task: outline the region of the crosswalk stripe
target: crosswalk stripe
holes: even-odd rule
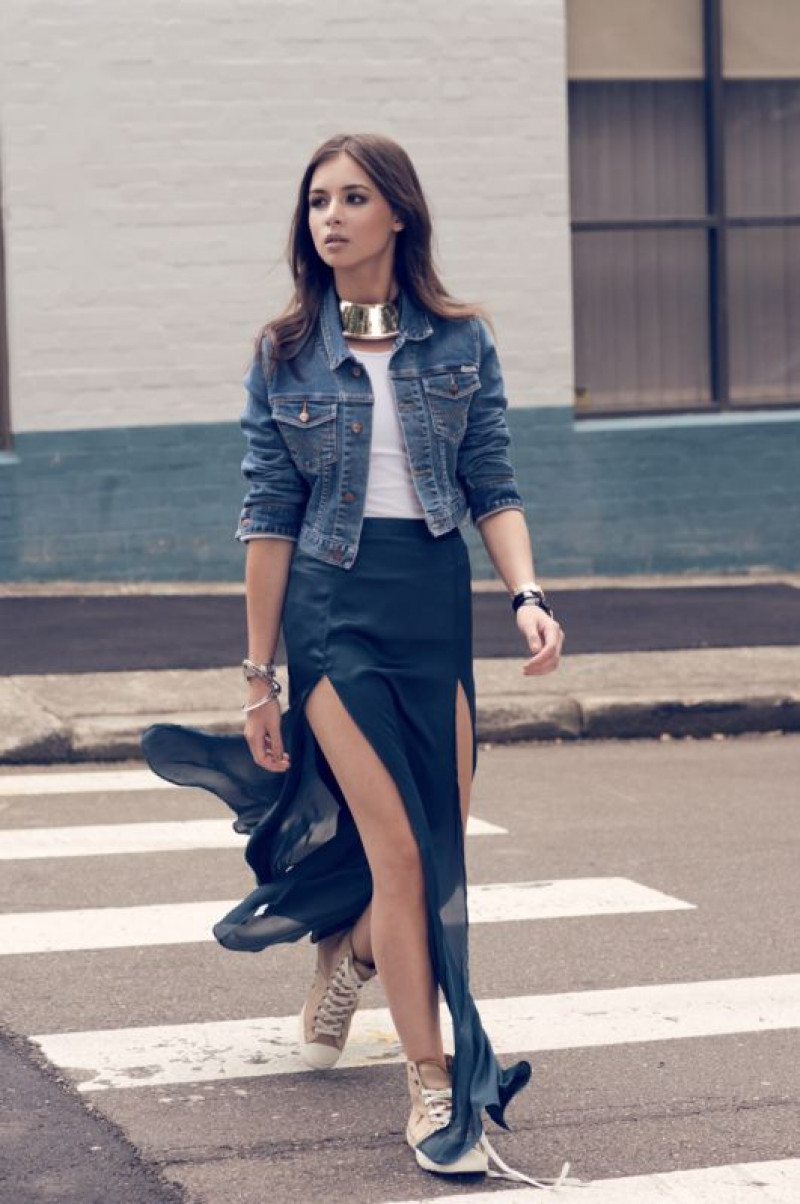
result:
[[[234,831],[230,819],[197,819],[180,821],[98,825],[15,829],[0,829],[0,860],[21,860],[164,852],[204,849],[243,848],[246,838]],[[507,834],[506,829],[470,815],[466,833],[470,837]]]
[[[0,916],[0,955],[8,955],[192,943],[213,940],[210,927],[239,901],[198,902],[26,913]],[[556,918],[691,909],[695,906],[625,878],[610,877],[470,885],[468,889],[469,916],[472,923],[510,922]]]
[[[44,801],[53,796],[77,794],[144,792],[155,790],[202,789],[182,786],[164,779],[148,768],[89,772],[83,770],[49,773],[0,773],[0,797],[16,797]],[[507,835],[507,829],[469,815],[467,836]],[[91,829],[70,828],[76,834],[86,830],[88,842],[92,840]],[[149,844],[141,849],[129,848],[121,851],[156,851]],[[13,831],[0,832],[0,842],[13,836]],[[218,846],[204,844],[196,847],[227,847],[228,842]],[[0,860],[11,856],[0,849]],[[91,855],[91,853],[71,854],[47,854],[43,855]],[[113,825],[118,830],[128,825]],[[128,839],[124,833],[120,833],[120,839]],[[40,856],[32,853],[26,856]],[[188,847],[180,844],[175,847]]]
[[[800,1197],[800,1158],[737,1164],[592,1181],[588,1193],[585,1185],[562,1187],[555,1193],[559,1204],[796,1204]],[[542,1191],[533,1187],[502,1191],[502,1204],[541,1204]],[[446,1196],[448,1204],[498,1204],[498,1193],[481,1191]],[[439,1204],[444,1197],[440,1196],[391,1203],[393,1204]]]
[[[477,1006],[496,1052],[506,1054],[760,1032],[800,1027],[800,974],[778,976],[652,985],[568,993],[483,1000]],[[54,1064],[74,1077],[82,1092],[295,1073],[307,1070],[296,1051],[297,1019],[296,1015],[41,1035],[32,1038]],[[403,1053],[387,1009],[357,1010],[349,1041],[338,1067],[390,1064],[402,1060]],[[439,1009],[446,1042],[452,1036],[449,1013],[443,1003]]]
[[[143,822],[128,824],[108,824],[84,826],[0,830],[0,860],[21,860],[189,850],[198,849],[243,848],[243,836],[234,831],[229,820],[207,819],[170,822]]]
[[[87,772],[83,770],[47,773],[0,773],[0,796],[40,796],[78,794],[102,792],[147,791],[158,789],[181,789],[176,784],[165,780],[149,769],[141,769]]]

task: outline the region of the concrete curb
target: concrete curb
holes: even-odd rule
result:
[[[564,657],[556,673],[541,677],[524,677],[519,659],[476,660],[477,734],[479,742],[554,741],[732,735],[754,732],[800,732],[800,648],[767,647]],[[153,722],[173,722],[227,735],[241,732],[241,678],[238,668],[223,669],[8,677],[0,680],[0,764],[15,765],[141,759],[141,732]],[[287,699],[288,689],[285,666],[278,673]]]
[[[477,734],[480,743],[658,738],[667,736],[703,738],[751,733],[800,731],[800,698],[772,697],[730,701],[707,699],[691,704],[678,700],[624,702],[570,699],[518,707],[511,702],[478,707]],[[40,765],[75,762],[111,762],[141,758],[140,733],[152,722],[176,723],[199,728],[219,734],[239,734],[242,723],[225,712],[160,713],[138,721],[126,716],[87,716],[80,720],[14,742],[4,739],[0,754],[0,765]]]

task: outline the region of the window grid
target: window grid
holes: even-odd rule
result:
[[[571,226],[572,233],[660,230],[705,230],[707,234],[708,301],[708,325],[711,395],[708,405],[689,407],[659,407],[657,411],[616,407],[610,409],[592,406],[582,409],[580,395],[576,396],[575,419],[640,416],[645,413],[660,417],[672,414],[722,412],[731,410],[729,322],[728,315],[728,243],[730,231],[739,228],[779,228],[800,227],[800,214],[730,217],[727,211],[725,188],[725,162],[724,85],[722,51],[722,0],[702,0],[704,77],[703,98],[706,144],[705,172],[707,213],[696,217],[587,220],[573,220]],[[799,397],[784,397],[780,402],[739,401],[734,408],[737,412],[784,408],[800,404]]]

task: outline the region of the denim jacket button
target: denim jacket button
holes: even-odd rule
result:
[[[353,376],[357,377],[361,375],[363,370],[361,366],[357,364],[351,368],[351,372]]]
[[[355,500],[355,495],[352,491],[347,491],[342,495],[345,502],[351,502]]]
[[[351,430],[357,434],[361,433],[362,429],[362,423],[357,421],[351,424]]]

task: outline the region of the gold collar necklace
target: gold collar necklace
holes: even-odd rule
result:
[[[399,310],[392,301],[374,304],[363,304],[339,299],[339,304],[343,333],[363,340],[384,339],[399,332]]]

